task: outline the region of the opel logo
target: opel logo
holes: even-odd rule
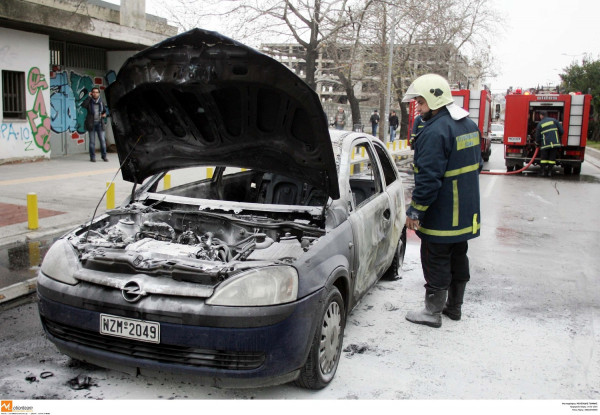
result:
[[[132,303],[136,302],[142,298],[142,296],[147,294],[143,291],[138,283],[134,281],[128,281],[122,289],[122,295],[125,301]]]

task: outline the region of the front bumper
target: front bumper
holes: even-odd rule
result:
[[[214,386],[261,386],[288,382],[295,379],[308,354],[316,323],[314,310],[319,308],[322,289],[292,304],[267,307],[218,307],[227,318],[217,318],[213,315],[207,318],[208,324],[201,324],[202,316],[181,315],[181,321],[174,321],[173,299],[169,300],[169,310],[164,310],[164,319],[159,308],[133,311],[131,303],[120,309],[111,300],[111,296],[82,298],[77,306],[67,304],[74,293],[65,296],[57,290],[78,291],[77,286],[67,286],[46,277],[41,272],[38,281],[39,311],[43,326],[49,339],[64,353],[74,358],[108,368],[132,374],[156,374],[167,373],[179,375],[190,375]],[[131,318],[140,318],[160,323],[160,344],[155,344],[103,335],[99,334],[100,314],[107,312],[114,315]],[[104,309],[91,298],[101,298],[107,303]],[[78,287],[82,292],[94,291],[91,287]],[[236,312],[242,324],[226,324],[235,321]],[[257,327],[256,320],[261,321],[265,324]],[[189,310],[189,303],[180,308]]]

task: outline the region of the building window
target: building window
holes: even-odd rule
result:
[[[3,114],[3,118],[18,119],[26,119],[25,74],[24,72],[10,71],[2,70],[2,92]]]
[[[71,68],[94,69],[104,71],[106,70],[106,52],[104,49],[56,40],[50,38],[50,62],[51,66],[63,66]]]

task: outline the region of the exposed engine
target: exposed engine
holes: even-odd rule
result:
[[[256,264],[250,261],[264,261],[292,263],[315,243],[324,231],[308,224],[278,220],[261,216],[227,215],[202,212],[178,211],[148,211],[147,207],[131,206],[126,209],[111,211],[106,218],[93,224],[89,229],[83,228],[70,241],[79,252],[84,267],[128,273],[142,272],[153,274],[168,274],[177,279],[196,281],[204,277],[221,279],[224,273],[247,268]]]

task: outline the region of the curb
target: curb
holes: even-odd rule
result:
[[[590,156],[591,157],[586,157],[585,156],[584,161],[589,163],[595,166],[596,167],[600,168],[600,150],[595,149],[591,147],[586,147],[585,150],[586,156]]]
[[[29,279],[25,281],[19,282],[4,288],[0,289],[0,304],[4,303],[29,294],[35,292],[37,287],[37,278],[35,277]]]

